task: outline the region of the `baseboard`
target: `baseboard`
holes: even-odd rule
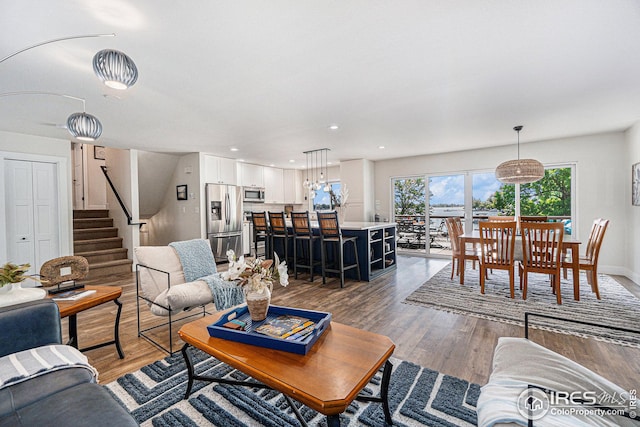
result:
[[[629,280],[633,281],[636,285],[640,286],[640,273],[633,272],[629,269],[624,267],[616,266],[600,265],[598,269],[600,273],[612,275],[619,275],[627,277]]]

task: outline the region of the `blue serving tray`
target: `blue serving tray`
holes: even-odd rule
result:
[[[225,314],[216,322],[207,327],[210,336],[288,352],[305,355],[330,324],[331,318],[331,313],[308,310],[279,306],[270,305],[265,320],[260,322],[252,322],[246,306],[239,307]],[[302,340],[289,340],[272,337],[255,332],[256,328],[280,315],[284,314],[300,316],[310,319],[316,324],[313,332]],[[234,319],[241,320],[247,324],[245,331],[226,328],[221,326]]]

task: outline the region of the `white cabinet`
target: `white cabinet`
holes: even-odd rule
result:
[[[236,161],[233,159],[222,158],[208,155],[204,155],[205,174],[204,174],[206,182],[211,183],[229,184],[233,185],[237,184]]]
[[[263,172],[264,168],[263,166],[243,163],[239,163],[240,173],[240,185],[247,187],[264,187],[264,179]]]
[[[286,169],[284,172],[284,203],[291,204],[300,204],[304,203],[304,189],[302,185],[302,171],[293,169]]]
[[[265,202],[273,204],[278,203],[284,203],[285,198],[284,195],[284,178],[283,169],[268,167],[264,167],[263,171],[264,173]]]

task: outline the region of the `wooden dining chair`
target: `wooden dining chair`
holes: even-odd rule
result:
[[[520,223],[527,222],[547,222],[548,220],[548,216],[519,216],[519,221]]]
[[[517,223],[514,221],[502,221],[494,222],[488,221],[479,223],[480,237],[480,248],[481,252],[480,261],[480,291],[484,295],[486,275],[488,269],[496,269],[508,271],[509,275],[510,295],[512,299],[515,297],[514,280],[514,258],[516,229]]]
[[[587,276],[587,281],[593,291],[596,295],[597,299],[601,299],[599,292],[597,272],[599,254],[602,243],[609,221],[599,218],[597,218],[593,223],[586,249],[585,256],[580,256],[579,261],[579,269],[585,271]],[[569,265],[569,263],[563,261],[563,267],[565,276],[566,278],[566,270]]]
[[[474,270],[477,261],[479,261],[478,251],[473,248],[461,247],[459,236],[463,234],[462,224],[460,218],[450,217],[445,220],[448,231],[450,237],[452,257],[451,272],[451,279],[453,279],[454,271],[456,271],[456,275],[460,276],[460,284],[464,286],[464,277],[461,273],[460,265],[468,260],[472,260]]]
[[[522,249],[522,259],[519,270],[520,274],[520,283],[525,300],[527,295],[528,273],[540,273],[552,276],[552,288],[558,304],[562,304],[560,284],[561,264],[561,245],[564,235],[564,223],[552,223],[530,222],[532,223],[521,223]]]
[[[516,218],[513,216],[488,216],[488,221],[493,222],[509,222],[516,221]]]

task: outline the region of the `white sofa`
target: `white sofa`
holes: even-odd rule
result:
[[[585,397],[589,400],[595,398],[601,406],[617,406],[619,402],[608,400],[606,396],[626,402],[622,404],[629,413],[629,390],[625,390],[579,364],[567,358],[525,338],[500,337],[494,352],[493,367],[489,381],[482,389],[477,405],[478,425],[483,427],[494,426],[527,426],[528,419],[519,412],[517,404],[522,393],[531,385],[555,391],[571,393],[576,392],[575,398]],[[575,404],[570,401],[566,413],[559,413],[558,407],[564,405],[565,401],[561,399],[555,404],[551,404],[548,411],[540,418],[533,421],[533,426],[556,426],[560,427],[573,426],[638,426],[640,422],[622,416],[596,415],[587,413],[595,407],[582,404]],[[589,392],[585,396],[582,392]]]

